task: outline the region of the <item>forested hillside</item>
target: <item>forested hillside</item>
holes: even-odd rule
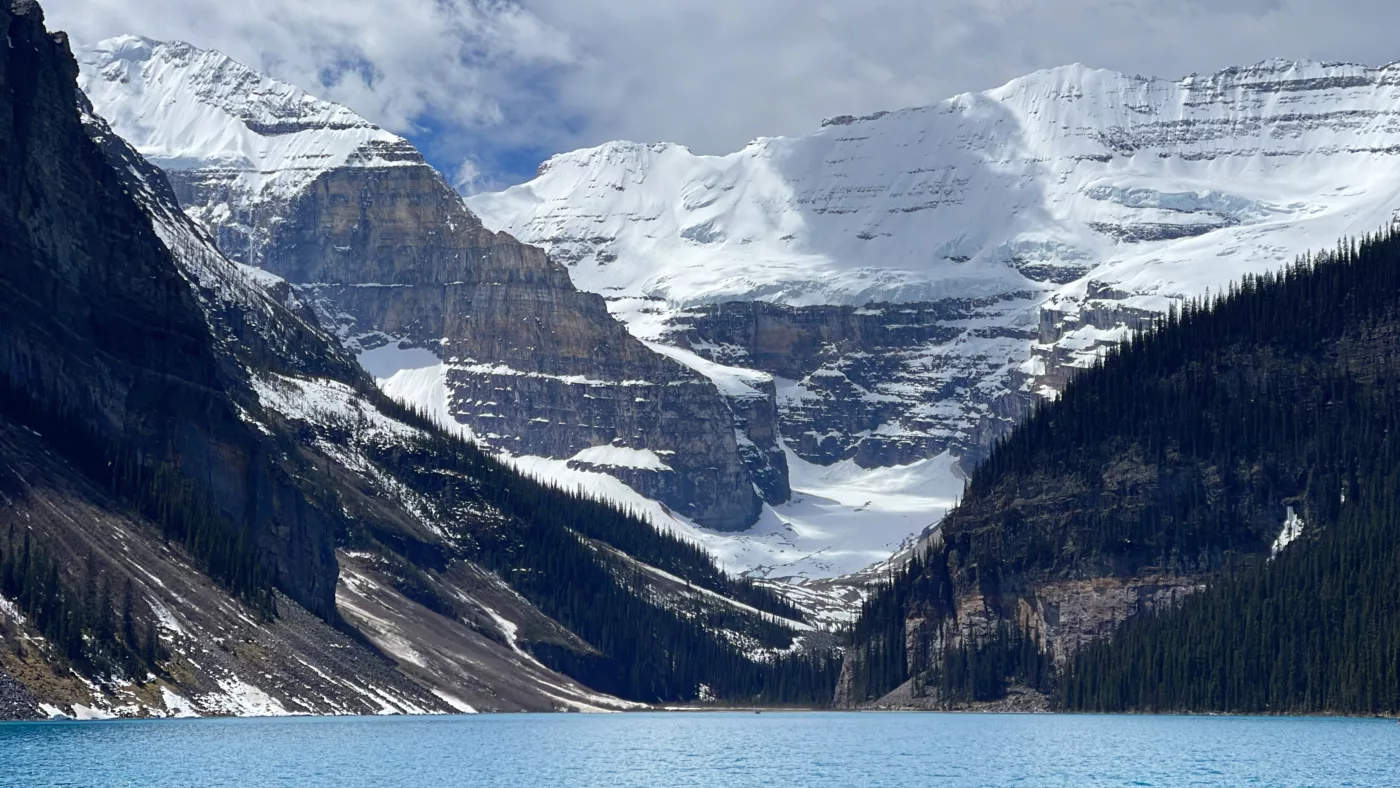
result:
[[[866,606],[846,684],[857,698],[875,698],[913,678],[910,693],[943,705],[1000,698],[1009,683],[1031,685],[1071,709],[1379,712],[1400,709],[1400,586],[1396,582],[1400,524],[1394,504],[1400,481],[1400,236],[1391,231],[1298,263],[1284,272],[1253,277],[1206,301],[1194,302],[1134,338],[1068,385],[1062,397],[1037,409],[972,476],[964,503],[941,524],[941,543]],[[1128,587],[1119,608],[1088,622],[1064,620],[1090,608],[1065,588],[1108,594]]]

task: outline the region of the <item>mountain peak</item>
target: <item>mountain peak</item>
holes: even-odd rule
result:
[[[380,128],[344,106],[316,98],[297,87],[262,74],[219,51],[202,49],[180,41],[160,41],[128,34],[75,49],[80,68],[80,85],[98,110],[144,156],[168,172],[215,164],[242,173],[240,187],[265,196],[285,195],[305,185],[316,173],[339,166],[390,166],[422,163],[421,156],[402,138]]]
[[[539,166],[537,176],[542,175],[558,166],[601,167],[616,167],[631,173],[645,170],[654,158],[673,152],[689,155],[691,151],[685,145],[667,142],[642,143],[626,140],[607,141],[594,147],[559,153],[552,156]]]
[[[217,50],[202,49],[182,41],[159,41],[136,35],[124,35],[79,48],[75,54],[84,71],[83,88],[89,92],[101,82],[119,82],[132,90],[159,91],[166,100],[178,95],[218,109],[251,128],[272,125],[272,129],[259,129],[262,134],[277,133],[279,126],[291,122],[307,127],[336,128],[356,127],[379,130],[375,125],[342,105],[319,99],[288,83],[271,78]]]
[[[750,297],[794,303],[922,300],[955,290],[1004,293],[1069,284],[1098,266],[1156,267],[1164,254],[1176,261],[1196,260],[1196,236],[1219,231],[1222,238],[1255,238],[1258,224],[1305,219],[1319,241],[1382,221],[1383,188],[1370,194],[1377,204],[1345,204],[1346,184],[1380,183],[1374,173],[1400,165],[1397,136],[1387,121],[1400,97],[1400,81],[1390,71],[1353,64],[1276,59],[1176,80],[1136,76],[1075,64],[1034,72],[987,91],[963,94],[929,106],[830,118],[808,135],[764,139],[728,156],[693,156],[680,149],[617,142],[554,157],[535,180],[500,194],[475,195],[468,202],[488,225],[541,245],[572,263],[574,281],[599,292],[665,296],[681,304]],[[1299,247],[1268,250],[1271,266],[1287,260]],[[1210,207],[1184,201],[1187,194],[1209,194]],[[1223,279],[1250,269],[1242,264],[1222,267]],[[1311,181],[1327,182],[1325,197]]]
[[[161,41],[134,34],[125,34],[103,40],[92,46],[81,48],[85,50],[109,52],[114,56],[126,60],[141,61],[150,59],[159,48],[173,52],[177,50],[192,51],[197,49],[183,41]]]

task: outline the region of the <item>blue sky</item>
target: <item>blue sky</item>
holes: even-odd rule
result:
[[[987,89],[1039,68],[1076,62],[1138,74],[1173,77],[1276,57],[1350,61],[1376,65],[1400,59],[1400,3],[1385,0],[707,0],[238,0],[43,0],[51,25],[87,42],[129,32],[219,49],[252,66],[343,104],[416,142],[437,166],[466,190],[501,187],[531,178],[541,160],[556,152],[622,139],[678,142],[704,154],[733,151],[755,137],[804,133],[829,116],[930,103],[963,91]]]
[[[526,135],[504,134],[493,124],[478,127],[454,121],[450,115],[429,106],[426,111],[413,119],[411,125],[395,129],[413,142],[433,166],[446,175],[448,179],[465,192],[501,188],[528,180],[534,176],[540,163],[556,153],[574,148],[560,140],[574,138],[586,121],[582,118],[562,115],[550,119],[556,129],[549,135],[536,138]],[[547,102],[554,89],[543,74],[532,88],[541,101]]]

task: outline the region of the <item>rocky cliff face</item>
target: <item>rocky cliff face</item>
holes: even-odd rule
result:
[[[694,306],[678,314],[668,324],[665,339],[715,362],[770,373],[780,380],[777,426],[787,446],[806,460],[825,465],[851,458],[864,468],[907,464],[948,451],[975,460],[1023,415],[1029,401],[1020,351],[1033,333],[1017,322],[1029,294],[1014,294],[1003,298],[951,299],[935,302],[849,306],[788,306],[759,301]]]
[[[916,675],[877,698],[861,697],[857,678],[863,657],[858,651],[849,654],[835,688],[833,703],[840,708],[946,709],[951,708],[986,708],[988,703],[941,696],[926,672],[936,663],[940,654],[993,641],[1001,627],[1014,626],[1031,638],[1055,670],[1063,670],[1078,650],[1086,644],[1110,636],[1131,616],[1175,608],[1189,595],[1204,589],[1210,575],[1162,573],[1135,577],[1107,577],[1047,580],[1030,584],[1014,592],[985,595],[978,591],[957,595],[955,609],[947,613],[925,604],[912,605],[902,627],[903,646]],[[1012,687],[992,710],[1013,711],[1043,711],[1049,708],[1043,693],[1034,688]]]
[[[736,530],[753,523],[760,504],[729,423],[732,415],[710,380],[648,349],[611,318],[601,297],[573,289],[563,268],[549,260],[542,251],[483,228],[439,175],[420,162],[417,167],[346,168],[320,176],[289,202],[285,213],[270,218],[269,244],[253,263],[302,287],[322,319],[353,347],[366,351],[386,346],[431,348],[441,361],[451,398],[450,414],[484,440],[514,454],[573,459],[592,447],[632,449],[592,463],[703,525]],[[625,462],[635,452],[658,456],[661,461],[642,466]]]
[[[406,141],[378,129],[345,110],[263,77],[218,53],[127,37],[107,42],[83,53],[85,88],[117,131],[168,172],[181,205],[213,234],[226,255],[284,278],[353,351],[425,349],[435,357],[451,398],[446,412],[486,442],[510,452],[569,460],[613,474],[699,524],[721,529],[742,529],[756,520],[761,504],[750,469],[772,477],[774,470],[740,449],[729,407],[709,379],[646,348],[611,317],[602,298],[573,288],[566,271],[539,250],[483,228],[461,199]],[[254,141],[251,146],[217,147],[227,133]],[[780,496],[785,480],[762,486]],[[220,134],[209,132],[210,114],[220,123]],[[259,160],[247,160],[249,147],[263,151]]]
[[[157,461],[174,462],[188,478],[206,480],[215,506],[247,533],[279,587],[318,616],[333,618],[335,575],[330,526],[318,512],[294,505],[299,496],[288,472],[263,449],[261,437],[239,417],[239,390],[246,373],[221,351],[196,294],[140,208],[130,199],[112,199],[127,186],[77,120],[81,97],[74,84],[76,69],[65,39],[44,33],[37,4],[22,2],[8,18],[11,45],[5,60],[5,154],[7,176],[0,211],[5,227],[4,288],[14,294],[2,319],[7,342],[0,354],[0,371],[11,391],[21,391],[39,407],[70,411],[81,426]]]

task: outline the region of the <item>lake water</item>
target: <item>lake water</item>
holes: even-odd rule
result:
[[[0,723],[0,786],[588,786],[1096,786],[1400,786],[1400,726],[1393,721],[1293,718],[834,713],[640,713],[617,715],[491,715],[430,718],[306,718],[14,723]]]

